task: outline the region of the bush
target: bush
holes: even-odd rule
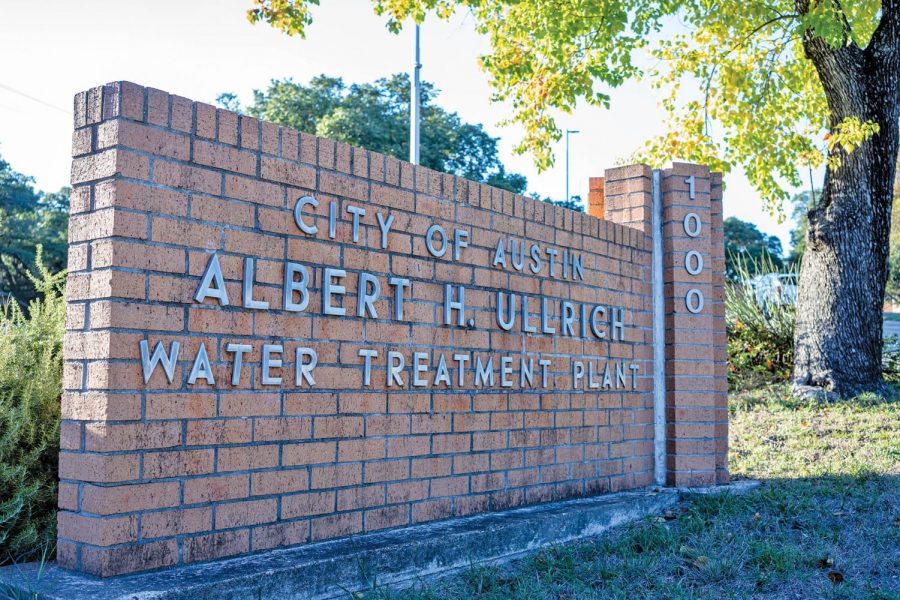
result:
[[[63,298],[64,273],[53,275],[43,266],[38,253],[39,278],[31,278],[40,295],[28,305],[28,315],[13,301],[0,312],[0,563],[26,558],[52,547],[55,540],[60,416],[60,400],[62,389],[62,345],[65,315],[65,302]]]
[[[748,282],[752,273],[767,273],[776,272],[772,264],[752,264],[738,263],[739,283],[727,283],[725,292],[728,360],[728,375],[730,387],[735,388],[767,381],[783,381],[789,379],[793,364],[793,335],[795,319],[795,305],[768,303],[761,305],[752,286]]]

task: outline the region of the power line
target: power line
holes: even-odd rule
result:
[[[0,84],[0,88],[4,89],[10,92],[18,95],[37,103],[52,109],[68,115],[70,111],[62,108],[21,91],[1,83]]]

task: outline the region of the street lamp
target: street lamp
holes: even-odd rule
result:
[[[420,115],[421,93],[420,72],[421,68],[420,55],[420,27],[416,23],[415,32],[413,74],[411,80],[410,113],[410,162],[415,165],[418,165],[420,161]]]
[[[569,184],[569,174],[570,170],[569,165],[569,158],[570,154],[569,150],[570,146],[569,138],[570,134],[577,134],[580,132],[577,130],[573,130],[567,129],[565,133],[566,134],[565,163],[565,167],[566,171],[565,176],[565,188],[566,192],[565,201],[568,203],[570,199]]]

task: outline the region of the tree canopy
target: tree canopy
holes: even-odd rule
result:
[[[533,152],[540,168],[552,164],[551,141],[562,137],[555,119],[556,111],[571,112],[580,100],[596,106],[609,106],[611,90],[629,79],[644,78],[664,92],[662,104],[668,115],[666,131],[646,144],[633,158],[658,164],[673,158],[699,162],[727,172],[739,164],[772,209],[790,197],[789,186],[800,187],[801,176],[825,161],[835,146],[850,151],[876,132],[879,125],[853,116],[830,115],[821,80],[803,45],[808,39],[816,46],[865,48],[872,40],[881,18],[879,0],[849,2],[796,0],[598,0],[521,1],[509,0],[372,0],[376,14],[385,16],[389,28],[396,31],[411,18],[420,23],[428,11],[446,19],[459,7],[471,13],[478,31],[490,37],[491,51],[480,59],[500,100],[508,100],[513,108],[509,121],[522,125],[526,134],[516,150]],[[314,16],[311,10],[320,0],[256,0],[247,15],[252,22],[263,20],[288,33],[304,35]]]
[[[305,85],[286,79],[272,81],[267,90],[255,90],[253,104],[241,109],[234,94],[219,95],[219,103],[232,110],[241,110],[258,118],[403,159],[409,157],[409,120],[410,82],[407,74],[395,74],[370,83],[348,85],[340,78],[321,75],[314,77]],[[457,175],[522,194],[528,182],[524,176],[507,172],[498,155],[497,138],[490,136],[481,124],[465,123],[457,114],[434,104],[438,92],[432,83],[422,82],[422,94],[420,163],[432,169]]]
[[[0,297],[0,301],[5,302],[12,298],[25,307],[36,295],[35,287],[28,275],[37,275],[36,260],[38,246],[43,246],[43,262],[50,271],[55,273],[65,268],[67,253],[67,228],[69,201],[69,191],[67,187],[55,193],[46,194],[33,189],[33,179],[14,170],[4,159],[0,156]]]
[[[773,235],[767,235],[759,230],[755,224],[741,220],[735,217],[729,217],[724,222],[724,233],[726,264],[726,274],[729,279],[736,282],[741,272],[747,272],[751,275],[776,270],[780,270],[784,267],[783,250],[780,239]]]

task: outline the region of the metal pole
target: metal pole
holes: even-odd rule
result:
[[[421,68],[420,57],[420,27],[417,23],[415,26],[415,45],[414,54],[413,75],[411,83],[410,116],[410,162],[417,165],[420,161],[420,113],[421,93],[420,72]]]
[[[666,398],[665,317],[663,239],[663,215],[661,181],[661,170],[655,169],[652,173],[652,240],[651,273],[653,340],[654,420],[654,478],[657,485],[664,486],[666,482]]]
[[[566,130],[565,167],[566,172],[565,175],[565,196],[564,201],[567,203],[569,200],[570,195],[569,186],[569,140],[570,130]]]
[[[565,189],[566,191],[565,200],[567,203],[570,199],[569,176],[570,169],[569,164],[569,159],[570,153],[569,148],[570,144],[569,139],[570,134],[576,134],[580,132],[577,130],[572,130],[566,129],[565,154],[565,167],[566,171],[565,180]]]

